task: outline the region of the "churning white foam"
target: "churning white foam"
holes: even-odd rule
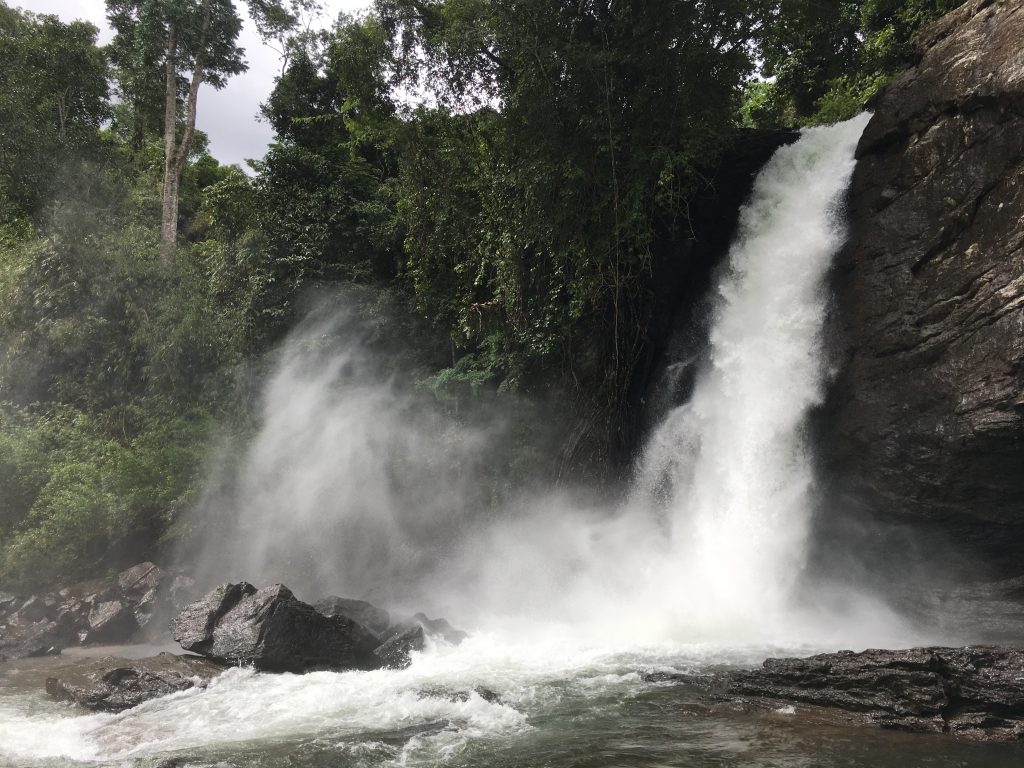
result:
[[[671,412],[652,438],[643,460],[640,487],[661,500],[671,525],[672,548],[679,583],[701,587],[688,606],[698,623],[742,623],[752,617],[773,622],[786,614],[790,594],[804,563],[814,477],[804,428],[808,410],[822,402],[826,380],[822,333],[826,310],[825,280],[833,255],[845,239],[842,200],[854,167],[854,150],[868,118],[867,114],[836,126],[806,130],[796,143],[779,149],[756,179],[751,199],[741,212],[739,233],[730,251],[728,266],[719,283],[708,356],[690,401]]]
[[[717,287],[710,343],[691,401],[668,413],[647,444],[629,501],[598,508],[563,493],[535,489],[495,508],[487,494],[490,450],[510,435],[508,417],[467,427],[454,422],[414,390],[397,386],[386,361],[367,341],[367,321],[342,306],[305,322],[285,344],[264,394],[262,424],[233,479],[209,498],[202,515],[221,520],[205,537],[204,564],[219,580],[284,581],[309,600],[330,592],[440,613],[468,628],[574,635],[600,645],[665,641],[831,643],[880,642],[892,616],[854,594],[830,593],[827,602],[840,607],[827,615],[801,609],[790,600],[804,564],[814,480],[804,426],[808,411],[822,400],[825,378],[822,328],[826,311],[825,274],[844,237],[842,205],[866,115],[832,127],[807,129],[795,143],[779,150],[758,176]]]
[[[603,696],[615,701],[645,688],[640,672],[647,670],[693,672],[711,663],[753,664],[771,649],[727,650],[702,646],[662,646],[645,649],[589,650],[556,642],[542,643],[480,633],[456,647],[441,644],[416,655],[409,669],[338,673],[264,674],[237,668],[226,671],[205,689],[194,689],[155,699],[121,713],[74,716],[62,705],[41,707],[41,694],[0,698],[0,766],[89,764],[150,765],[156,756],[188,754],[190,765],[202,765],[232,755],[232,764],[248,752],[260,754],[275,750],[285,755],[300,747],[374,753],[388,764],[434,764],[481,738],[504,739],[519,737],[535,728],[529,720],[576,703],[584,706]]]

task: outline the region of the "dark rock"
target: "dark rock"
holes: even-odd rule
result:
[[[142,562],[118,574],[118,585],[123,595],[128,598],[138,600],[144,596],[160,588],[167,578],[167,574],[152,562]]]
[[[55,699],[70,701],[92,710],[114,712],[125,710],[148,700],[198,686],[203,686],[224,669],[207,660],[196,657],[180,656],[164,653],[156,657],[134,661],[129,665],[86,675],[82,678],[48,678],[45,684],[47,693]]]
[[[88,626],[84,640],[87,644],[108,644],[125,643],[130,641],[139,628],[134,615],[130,608],[118,600],[96,603],[88,613]]]
[[[175,757],[171,758],[168,758],[159,762],[154,768],[183,768],[188,765],[190,759],[181,757]]]
[[[445,618],[431,619],[421,612],[388,628],[381,636],[383,642],[374,652],[385,668],[400,669],[408,667],[411,662],[411,652],[423,650],[427,637],[456,645],[460,643],[468,636],[465,632],[455,629]]]
[[[200,600],[188,606],[172,622],[172,635],[185,649],[223,663],[250,664],[260,670],[300,672],[317,669],[371,669],[381,666],[373,651],[380,642],[375,635],[360,624],[344,616],[323,616],[311,606],[296,599],[287,587],[276,585],[259,590],[250,584],[244,582],[220,586]]]
[[[48,614],[52,613],[52,603],[48,605],[41,596],[31,596],[18,608],[17,612],[13,618],[16,622],[25,624],[34,623],[53,616]]]
[[[391,625],[390,614],[385,610],[377,607],[368,602],[360,600],[330,596],[314,603],[314,608],[319,612],[327,616],[345,616],[361,624],[378,634],[385,633]]]
[[[411,664],[411,653],[415,651],[422,651],[425,645],[425,634],[424,629],[420,624],[415,624],[390,635],[388,639],[373,651],[379,662],[379,666],[390,669],[404,669]]]
[[[142,562],[120,573],[118,577],[118,585],[121,595],[131,608],[138,626],[145,630],[144,634],[151,639],[163,633],[169,619],[179,611],[183,604],[174,605],[170,593],[176,579],[172,579],[170,575],[151,562]]]
[[[15,659],[59,655],[63,648],[75,644],[76,639],[67,627],[55,621],[44,620],[33,624],[9,624],[0,629],[0,651],[8,658]]]
[[[823,415],[825,459],[838,491],[875,519],[910,525],[919,539],[930,533],[992,567],[991,579],[1021,576],[1024,545],[1024,332],[1024,57],[1024,4],[969,0],[921,35],[921,62],[894,80],[882,94],[860,143],[849,203],[851,239],[839,261],[835,283],[840,309],[843,364]]]
[[[469,636],[466,632],[456,629],[444,618],[430,619],[423,613],[417,613],[412,617],[411,622],[416,623],[422,626],[427,636],[440,639],[450,644],[455,645],[459,644]]]
[[[946,588],[934,587],[908,593],[905,600],[896,602],[903,614],[912,618],[932,635],[956,642],[967,642],[980,637],[991,643],[1012,645],[1024,638],[1024,576],[995,582],[968,583]]]
[[[466,632],[455,629],[445,618],[431,619],[422,613],[417,613],[410,617],[389,627],[386,632],[382,633],[382,640],[387,640],[404,633],[416,627],[421,627],[426,636],[444,641],[453,645],[458,645],[468,636]]]
[[[718,700],[749,702],[771,708],[786,704],[805,705],[818,714],[844,722],[915,732],[946,733],[970,740],[1016,740],[1024,738],[1024,650],[980,646],[959,648],[917,648],[909,650],[870,650],[859,653],[845,651],[802,658],[768,659],[759,670],[720,673],[702,678],[685,676],[683,682],[701,684]]]
[[[467,702],[474,693],[488,703],[501,703],[501,696],[489,688],[479,686],[469,689],[454,689],[438,686],[419,689],[416,693],[418,698],[437,698],[455,702]]]

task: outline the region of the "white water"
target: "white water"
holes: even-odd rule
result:
[[[854,167],[853,151],[869,116],[865,115],[835,127],[806,130],[796,144],[780,149],[758,177],[751,201],[742,209],[739,234],[730,251],[728,268],[719,282],[709,354],[690,401],[671,412],[650,441],[643,460],[640,488],[663,499],[671,525],[672,549],[679,583],[700,586],[700,599],[689,606],[698,623],[734,624],[754,615],[768,622],[788,621],[789,597],[802,569],[812,505],[813,473],[804,427],[809,409],[822,402],[826,377],[822,332],[827,306],[824,283],[832,258],[845,236],[840,202]]]
[[[694,669],[711,661],[752,663],[773,651],[906,643],[906,629],[880,606],[851,589],[803,590],[803,602],[793,600],[806,552],[814,480],[804,430],[808,410],[821,401],[825,379],[821,333],[826,306],[823,277],[844,236],[840,202],[852,171],[854,150],[867,117],[833,127],[807,130],[796,144],[780,150],[759,176],[718,287],[709,351],[691,401],[668,414],[645,450],[632,499],[620,508],[597,509],[542,490],[492,515],[482,514],[479,473],[486,469],[490,444],[507,436],[507,418],[470,429],[453,427],[416,397],[393,386],[358,332],[339,347],[324,340],[354,320],[344,311],[305,324],[287,344],[264,396],[265,419],[234,480],[207,502],[228,511],[219,534],[211,534],[206,565],[214,576],[263,582],[282,579],[310,599],[329,592],[427,607],[476,632],[462,647],[428,650],[408,670],[297,676],[230,671],[207,690],[169,696],[118,715],[78,717],[0,697],[0,753],[16,759],[120,760],[184,749],[279,743],[302,737],[373,751],[399,764],[444,758],[478,737],[515,737],[534,728],[531,718],[569,697],[630,696],[640,688],[638,668]],[[426,687],[470,688],[483,685],[501,695],[498,703],[471,694],[465,702],[421,693]],[[449,726],[407,739],[397,747],[374,736],[441,721]]]
[[[661,646],[645,648],[585,650],[555,643],[521,642],[479,633],[457,647],[437,646],[417,655],[408,670],[340,673],[262,674],[235,668],[215,679],[207,689],[187,691],[147,702],[123,713],[68,717],[73,711],[62,705],[41,706],[37,696],[0,697],[0,766],[63,765],[73,762],[128,765],[169,754],[200,755],[195,765],[208,765],[227,756],[248,763],[244,755],[277,749],[285,756],[301,745],[318,744],[329,750],[363,753],[391,764],[434,764],[460,752],[476,739],[514,739],[536,730],[530,718],[545,715],[568,705],[584,710],[596,697],[612,701],[633,696],[646,687],[638,672],[648,670],[694,672],[711,663],[754,664],[773,649],[730,650],[705,646]],[[496,701],[486,701],[475,688],[487,689],[501,697]],[[461,701],[448,694],[468,693]]]
[[[822,399],[826,376],[821,336],[827,302],[823,283],[833,255],[845,237],[841,201],[854,166],[854,151],[867,115],[836,126],[806,130],[797,142],[779,150],[759,175],[717,286],[709,349],[691,401],[669,413],[648,443],[629,503],[602,508],[538,488],[490,512],[486,476],[498,447],[508,440],[515,415],[496,416],[471,428],[452,423],[430,400],[398,386],[373,340],[375,327],[343,306],[322,311],[302,326],[285,345],[264,395],[264,420],[236,475],[207,501],[203,516],[224,516],[221,530],[205,537],[204,563],[217,580],[283,581],[308,600],[330,593],[366,598],[402,610],[426,609],[472,629],[512,627],[541,635],[553,631],[613,642],[832,643],[875,639],[892,624],[884,611],[847,589],[811,596],[830,608],[797,606],[790,600],[804,564],[814,478],[804,432],[808,411]]]

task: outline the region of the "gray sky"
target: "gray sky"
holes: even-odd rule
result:
[[[209,85],[203,85],[199,95],[197,124],[210,138],[210,151],[220,162],[244,165],[245,158],[261,158],[272,135],[271,127],[258,119],[259,104],[269,95],[280,69],[278,53],[263,45],[252,24],[245,15],[245,9],[239,8],[246,22],[240,37],[240,45],[245,48],[249,71],[230,79],[223,90],[217,94]],[[9,4],[34,12],[55,14],[65,21],[76,19],[88,20],[100,28],[100,44],[109,43],[112,34],[107,25],[104,0],[8,0]],[[371,0],[322,0],[326,10],[321,20],[321,26],[328,26],[340,11],[353,13],[369,6]]]

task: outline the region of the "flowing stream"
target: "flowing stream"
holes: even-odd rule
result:
[[[84,714],[45,698],[42,681],[76,658],[14,662],[0,671],[0,766],[124,765],[257,766],[889,766],[1020,765],[1020,749],[825,726],[784,710],[755,716],[711,708],[693,691],[647,680],[645,672],[687,672],[758,664],[767,656],[844,647],[910,644],[914,633],[882,606],[851,589],[799,589],[811,516],[814,478],[804,428],[809,409],[821,402],[827,377],[822,346],[826,271],[844,236],[841,205],[866,115],[841,125],[806,130],[796,144],[780,149],[759,175],[716,289],[711,337],[692,398],[668,414],[648,442],[630,499],[613,509],[593,509],[556,493],[538,492],[483,520],[472,514],[478,488],[472,473],[486,469],[489,444],[505,435],[506,423],[458,431],[389,383],[387,374],[360,340],[324,347],[318,341],[354,320],[343,311],[312,319],[292,336],[265,391],[263,426],[240,463],[205,505],[231,511],[210,536],[204,561],[210,579],[284,580],[307,600],[334,591],[400,608],[428,607],[472,632],[461,646],[431,645],[404,671],[269,675],[233,668],[204,689],[164,697],[119,714]]]

